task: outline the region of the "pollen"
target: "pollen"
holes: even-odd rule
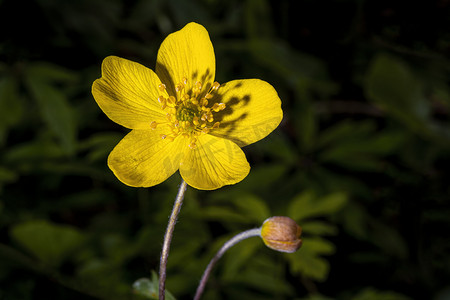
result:
[[[187,77],[183,77],[179,83],[175,84],[175,95],[167,96],[166,85],[162,83],[158,86],[160,92],[165,95],[160,95],[157,99],[160,105],[161,109],[165,111],[167,122],[157,122],[153,121],[149,124],[151,129],[155,129],[160,126],[165,125],[168,131],[160,135],[162,139],[172,141],[180,135],[189,138],[189,149],[197,149],[197,140],[199,136],[210,133],[213,130],[219,128],[220,122],[215,122],[214,114],[226,109],[225,103],[214,103],[213,98],[220,86],[217,81],[212,84],[205,84],[199,81],[188,85]]]

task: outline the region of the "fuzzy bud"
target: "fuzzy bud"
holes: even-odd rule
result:
[[[300,238],[302,231],[301,227],[293,220],[291,218],[283,216],[275,216],[265,220],[261,228],[261,236],[265,244],[270,248],[277,251],[289,253],[292,253],[296,251],[300,248],[302,244],[302,240]]]

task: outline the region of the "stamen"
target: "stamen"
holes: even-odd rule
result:
[[[174,107],[176,103],[176,98],[174,96],[170,96],[167,100],[167,105],[171,107]]]
[[[214,112],[218,112],[225,109],[226,105],[223,103],[215,103],[212,108],[212,109]]]
[[[195,116],[193,119],[193,123],[195,126],[199,125],[199,118]]]
[[[197,147],[196,142],[196,140],[198,139],[194,138],[192,139],[191,140],[189,146],[190,149],[195,149]]]
[[[208,134],[213,130],[220,127],[220,122],[215,122],[213,114],[225,109],[226,105],[223,103],[208,104],[214,96],[214,92],[218,90],[221,85],[217,82],[213,83],[206,92],[202,90],[204,86],[202,82],[198,81],[193,85],[191,91],[187,92],[186,87],[188,83],[187,77],[183,77],[180,82],[175,85],[175,95],[165,97],[161,94],[157,99],[160,104],[162,109],[165,111],[168,122],[159,122],[153,121],[149,124],[151,129],[155,129],[162,124],[167,124],[167,134],[161,134],[160,137],[165,140],[172,141],[180,135],[189,139],[189,148],[193,149],[197,148],[196,142],[198,137],[204,134]],[[161,92],[166,92],[166,87],[162,82],[158,87]]]
[[[221,85],[217,82],[214,82],[211,88],[211,90],[217,90],[220,86]]]

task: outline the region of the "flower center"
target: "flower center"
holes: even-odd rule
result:
[[[191,107],[183,106],[179,106],[176,113],[177,120],[182,121],[187,121],[191,122],[196,115],[197,115],[195,110]]]
[[[150,126],[153,130],[159,125],[168,125],[168,132],[160,137],[172,141],[178,136],[182,135],[190,138],[189,148],[195,149],[198,136],[209,133],[212,130],[220,126],[220,122],[214,122],[214,118],[213,114],[222,110],[226,107],[224,103],[216,103],[212,106],[208,106],[208,101],[213,97],[213,93],[218,90],[220,86],[218,82],[214,82],[208,92],[203,96],[202,90],[203,86],[202,82],[196,82],[191,91],[186,91],[187,78],[183,78],[182,81],[175,86],[176,96],[170,96],[166,98],[160,95],[158,99],[162,109],[166,112],[167,122],[151,122]],[[161,83],[158,88],[162,92],[166,91],[166,86]]]

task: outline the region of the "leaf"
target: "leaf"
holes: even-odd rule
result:
[[[380,291],[375,289],[371,287],[368,287],[359,292],[357,295],[353,296],[350,300],[377,300],[381,299],[386,300],[406,300],[410,299],[410,298],[398,293],[391,291]]]
[[[328,261],[320,255],[332,255],[335,251],[335,246],[330,242],[320,238],[303,238],[303,244],[299,251],[286,255],[287,260],[290,261],[291,272],[305,276],[320,281],[324,281],[328,275],[330,267]]]
[[[233,246],[224,257],[225,262],[223,264],[224,269],[223,274],[224,278],[229,280],[235,278],[243,270],[245,265],[247,265],[249,261],[262,246],[261,241],[255,238],[250,238],[239,243]]]
[[[415,122],[419,120],[426,120],[430,114],[430,108],[424,97],[423,89],[423,85],[413,74],[405,63],[395,57],[384,54],[376,56],[369,70],[367,77],[367,92],[370,99],[384,109],[405,121],[409,122]]]
[[[366,239],[368,235],[368,215],[366,209],[362,206],[354,202],[350,202],[343,211],[341,216],[342,224],[347,232],[357,238],[362,239]]]
[[[212,206],[207,206],[209,207],[204,207],[193,213],[192,213],[194,217],[204,220],[221,221],[225,222],[248,223],[253,222],[245,216],[237,212],[233,209],[228,207]]]
[[[247,28],[247,32],[250,37],[254,37],[271,36],[274,34],[275,30],[271,21],[271,8],[267,0],[250,0],[245,2],[245,9],[246,17],[245,17]],[[260,20],[265,20],[265,22],[261,22]]]
[[[73,112],[67,99],[64,94],[52,86],[39,80],[35,80],[33,77],[29,77],[28,86],[32,94],[39,106],[42,117],[61,143],[62,147],[69,156],[75,152],[76,132],[77,131]]]
[[[337,227],[321,221],[309,221],[311,222],[306,222],[301,224],[302,229],[302,233],[305,233],[315,235],[336,235],[338,231]]]
[[[88,150],[89,152],[87,156],[88,160],[92,162],[105,159],[114,147],[123,137],[123,134],[112,132],[105,132],[103,133],[95,134],[90,137],[79,144],[79,149],[84,150]]]
[[[347,195],[345,193],[337,192],[328,195],[324,197],[319,198],[318,199],[313,190],[309,190],[302,193],[292,200],[288,208],[288,215],[293,219],[299,222],[304,219],[321,216],[325,216],[330,215],[336,213],[347,203],[348,199]]]
[[[152,271],[152,276],[151,280],[147,278],[142,278],[135,281],[132,286],[133,292],[137,295],[141,296],[148,299],[159,299],[159,284],[158,277],[155,271]],[[167,300],[175,300],[175,298],[167,289],[165,295]]]
[[[0,129],[17,124],[21,119],[23,112],[23,104],[19,96],[18,85],[16,81],[12,78],[7,77],[0,80]]]
[[[0,184],[8,182],[15,182],[18,177],[18,175],[14,172],[7,168],[0,166]]]
[[[51,83],[56,82],[71,82],[75,81],[78,77],[76,73],[72,71],[57,65],[42,61],[43,62],[35,62],[29,65],[27,69],[27,75],[35,78],[39,78],[39,80],[44,81]]]
[[[11,237],[19,244],[36,257],[48,265],[55,267],[59,266],[84,240],[83,234],[76,229],[70,226],[54,224],[43,220],[39,220],[35,221],[29,221],[14,225],[10,232]]]
[[[377,222],[372,225],[374,226],[373,235],[371,238],[374,243],[389,254],[394,256],[399,259],[406,259],[409,253],[407,245],[404,240],[400,233],[391,227],[386,224],[379,222]]]
[[[404,131],[387,129],[378,134],[374,123],[370,121],[361,121],[357,122],[351,121],[343,121],[324,132],[319,139],[319,145],[325,149],[318,154],[320,162],[329,162],[349,168],[347,169],[366,170],[371,171],[380,169],[384,164],[382,160],[383,157],[394,152],[404,145],[407,137]]]
[[[47,159],[61,158],[64,154],[62,150],[54,141],[42,140],[35,140],[24,144],[20,144],[14,147],[10,147],[6,153],[3,158],[7,163],[13,164],[11,163],[19,164],[30,161],[41,161]]]
[[[230,200],[243,215],[256,222],[262,222],[270,216],[270,211],[266,203],[260,198],[255,195],[251,194],[242,194],[235,197]]]
[[[381,54],[375,57],[366,76],[366,89],[367,97],[376,104],[413,131],[423,136],[430,137],[439,142],[448,145],[450,140],[450,131],[447,124],[441,125],[442,124],[432,118],[430,102],[425,96],[425,86],[411,70],[407,64],[391,55]]]

